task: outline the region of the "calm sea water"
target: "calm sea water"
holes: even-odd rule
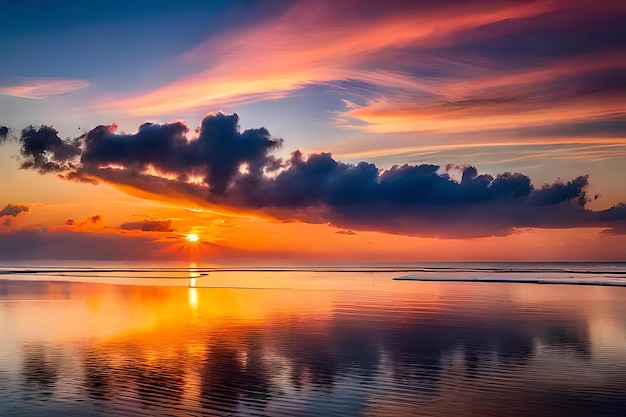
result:
[[[195,265],[179,268],[128,264],[121,267],[25,265],[0,267],[0,416],[88,416],[92,415],[245,416],[621,416],[626,415],[626,264],[430,264],[377,267],[309,268],[284,268],[276,270],[218,270]],[[557,282],[564,285],[531,283]]]

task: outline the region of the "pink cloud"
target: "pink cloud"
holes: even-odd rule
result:
[[[204,108],[227,103],[237,103],[280,98],[308,84],[343,79],[354,79],[370,82],[415,85],[415,82],[381,69],[364,69],[360,65],[368,61],[371,54],[387,49],[412,45],[427,46],[453,34],[497,22],[534,16],[561,8],[561,4],[553,2],[509,3],[488,2],[478,5],[461,5],[412,11],[404,14],[400,8],[385,10],[374,16],[364,16],[347,11],[354,10],[354,3],[320,2],[301,2],[276,19],[237,34],[213,38],[184,55],[184,59],[204,63],[208,69],[137,97],[114,100],[103,104],[108,108],[120,108],[134,115],[160,114],[187,109]]]
[[[53,96],[61,95],[70,92],[88,87],[90,85],[87,81],[74,79],[37,78],[20,78],[15,84],[0,87],[0,95],[6,95],[16,97],[32,99],[44,99]]]

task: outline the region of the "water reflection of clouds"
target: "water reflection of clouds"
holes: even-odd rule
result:
[[[112,337],[69,341],[52,350],[45,342],[21,344],[19,370],[27,395],[24,407],[35,407],[29,400],[58,395],[60,375],[74,375],[74,388],[86,397],[81,409],[99,408],[124,414],[140,408],[156,414],[184,410],[211,410],[217,414],[302,415],[397,415],[426,408],[443,415],[522,414],[551,415],[545,411],[575,405],[582,413],[599,407],[609,414],[626,406],[626,399],[616,393],[626,384],[626,363],[623,357],[606,357],[589,333],[584,306],[576,310],[557,305],[531,306],[515,301],[503,291],[498,298],[491,293],[447,291],[443,283],[437,296],[404,290],[378,298],[378,293],[284,291],[224,290],[188,288],[117,288],[116,303],[124,313],[153,317],[152,326],[133,328]],[[560,391],[558,398],[540,393]],[[316,303],[320,296],[326,300],[325,304]]]

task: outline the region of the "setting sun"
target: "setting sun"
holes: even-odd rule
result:
[[[187,234],[186,237],[187,241],[192,242],[198,242],[199,240],[199,236],[197,234],[193,234]]]

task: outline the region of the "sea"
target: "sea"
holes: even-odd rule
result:
[[[0,416],[539,416],[626,416],[626,263],[439,263],[343,265],[337,266],[222,267],[194,264],[40,262],[0,265]]]

